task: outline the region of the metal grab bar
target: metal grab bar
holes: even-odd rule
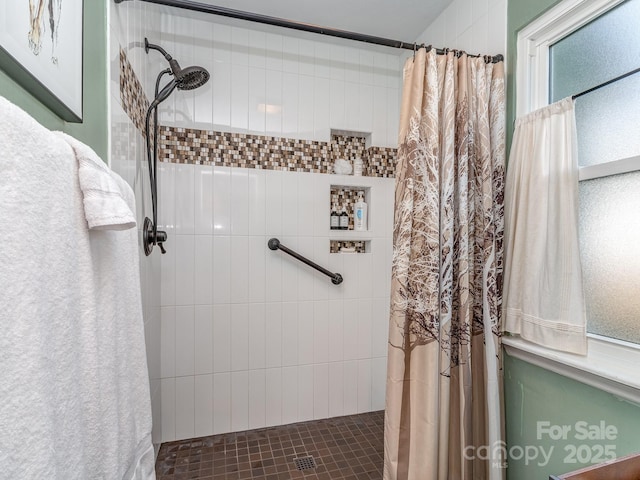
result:
[[[290,255],[309,266],[330,277],[333,284],[338,285],[342,283],[343,277],[338,273],[334,273],[322,267],[310,260],[286,247],[280,243],[280,241],[276,238],[271,238],[268,242],[268,247],[272,250],[281,250],[286,253]]]

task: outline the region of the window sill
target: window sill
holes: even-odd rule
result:
[[[507,353],[511,356],[602,390],[639,405],[640,401],[640,346],[630,343],[596,335],[588,334],[588,356],[581,356],[552,350],[516,337],[503,337],[502,342]]]

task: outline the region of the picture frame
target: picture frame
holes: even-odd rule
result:
[[[0,68],[21,86],[62,119],[71,122],[83,122],[83,0],[21,0],[3,2],[0,6]]]

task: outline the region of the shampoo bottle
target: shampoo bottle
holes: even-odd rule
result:
[[[348,230],[349,228],[349,216],[346,211],[346,208],[343,204],[342,210],[340,216],[339,229],[342,230]]]
[[[335,230],[340,229],[340,217],[337,211],[337,208],[335,202],[332,205],[330,216],[330,229]]]
[[[355,204],[354,209],[354,231],[367,231],[367,205],[364,200],[363,196],[363,192],[359,192],[358,196],[358,200]]]

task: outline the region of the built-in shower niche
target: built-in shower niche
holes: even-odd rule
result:
[[[364,132],[334,129],[331,129],[331,139],[329,148],[330,160],[329,173],[336,173],[334,169],[334,161],[341,159],[350,162],[353,170],[355,160],[362,159],[362,177],[393,177],[395,174],[395,167],[397,154],[396,149],[392,148],[377,146],[372,143],[372,136],[371,132]]]
[[[354,210],[355,204],[358,200],[359,193],[362,193],[367,204],[370,205],[371,188],[362,186],[331,185],[329,204],[329,223],[332,210],[336,206],[338,214],[342,213],[343,206],[349,218],[349,223],[347,231],[354,231]],[[331,230],[332,233],[340,232],[341,233],[346,231],[341,229],[339,230]],[[357,232],[360,233],[367,233],[365,232]]]
[[[371,217],[370,204],[371,206],[372,187],[360,185],[338,185],[334,184],[330,186],[330,193],[327,214],[327,219],[329,224],[330,248],[330,253],[371,253],[371,226],[370,221]],[[354,211],[356,202],[361,193],[368,207],[367,231],[356,231],[354,227]],[[334,210],[340,215],[343,211],[343,207],[348,217],[348,225],[347,229],[331,229],[331,215]]]
[[[356,240],[352,241],[348,240],[330,240],[330,253],[371,253],[371,240]]]
[[[363,163],[363,168],[362,175],[367,175],[366,164],[367,154],[367,150],[371,145],[371,132],[363,132],[344,130],[331,129],[331,157],[334,162],[339,159],[349,161],[354,169],[354,161],[359,158]]]

